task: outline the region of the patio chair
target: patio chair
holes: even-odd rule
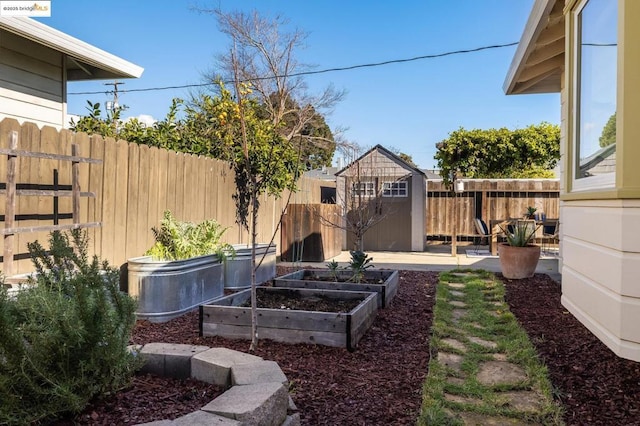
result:
[[[475,218],[474,223],[476,230],[480,237],[477,244],[474,245],[472,250],[478,253],[478,249],[481,244],[485,238],[487,241],[487,246],[489,243],[489,238],[491,237],[491,233],[486,224],[481,218]]]
[[[542,252],[548,252],[551,245],[555,243],[559,243],[559,230],[560,226],[559,219],[548,219],[543,222],[543,227]],[[546,243],[546,250],[545,247],[545,241]]]

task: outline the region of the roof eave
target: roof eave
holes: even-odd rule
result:
[[[143,72],[143,68],[53,28],[32,19],[24,17],[0,17],[0,28],[16,34],[20,36],[63,53],[83,63],[90,65],[101,71],[95,75],[95,79],[125,78],[139,78]]]
[[[564,20],[561,12],[563,3],[558,0],[536,0],[534,3],[519,43],[506,76],[503,86],[504,94],[541,93],[551,93],[560,91],[561,70],[564,66]]]

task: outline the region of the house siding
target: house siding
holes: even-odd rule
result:
[[[636,118],[640,112],[640,97],[637,90],[637,74],[640,67],[640,54],[636,48],[640,35],[640,28],[635,24],[640,16],[640,7],[635,0],[619,0],[618,56],[617,146],[616,187],[600,191],[572,191],[571,185],[574,166],[570,163],[573,134],[571,118],[575,113],[573,102],[573,53],[571,20],[567,18],[567,64],[561,93],[562,129],[561,151],[563,158],[561,188],[563,200],[561,204],[562,304],[617,355],[640,362],[640,273],[640,170],[637,166],[640,125]]]
[[[66,108],[63,64],[64,60],[63,54],[54,50],[17,36],[9,32],[0,30],[0,119],[7,117],[16,119],[22,123],[27,121],[34,122],[40,127],[48,125],[58,128],[62,127]]]

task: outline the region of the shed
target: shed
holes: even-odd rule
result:
[[[141,76],[143,68],[30,18],[24,17],[0,17],[0,120],[6,117],[14,118],[21,122],[30,121],[42,126],[47,125],[59,128],[64,127],[67,114],[67,81],[131,78],[137,78]]]
[[[347,224],[348,218],[357,215],[364,222],[372,224],[363,237],[363,250],[386,251],[425,251],[426,199],[426,176],[422,171],[410,165],[392,152],[380,145],[376,145],[345,168],[336,173],[337,203],[342,205],[344,235],[343,249],[354,248],[356,240],[354,233]]]

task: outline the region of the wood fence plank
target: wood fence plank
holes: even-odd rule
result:
[[[139,201],[139,171],[140,167],[139,146],[137,143],[130,143],[128,147],[128,154],[129,158],[128,165],[128,182],[126,212],[127,210],[127,217],[125,247],[125,254],[127,259],[140,256],[143,253],[138,252],[137,241],[138,237]]]
[[[102,233],[101,250],[102,256],[108,259],[114,259],[118,257],[116,252],[115,237],[116,196],[117,176],[115,176],[117,165],[117,148],[114,138],[106,138],[104,141],[104,154],[102,212],[102,223],[103,221]]]
[[[164,211],[168,209],[167,193],[168,179],[168,171],[169,151],[161,149],[158,151],[156,164],[158,169],[158,182],[157,205],[157,213],[159,218],[161,218]]]
[[[149,146],[145,145],[139,145],[139,158],[138,197],[137,242],[135,251],[140,256],[150,248],[152,244],[151,226],[162,218],[150,217],[149,208],[149,191],[150,179],[152,178],[151,169]]]
[[[101,160],[101,162],[96,164],[89,164],[88,177],[89,175],[88,187],[89,191],[97,193],[95,199],[89,201],[87,216],[87,222],[103,222],[102,216],[104,175],[104,140],[99,136],[93,136],[90,138],[84,133],[75,134],[74,141],[82,146],[87,146],[90,150],[90,156],[95,159]],[[91,233],[92,237],[90,244],[92,254],[100,255],[102,259],[111,261],[111,259],[105,257],[101,250],[102,244],[102,226]]]

